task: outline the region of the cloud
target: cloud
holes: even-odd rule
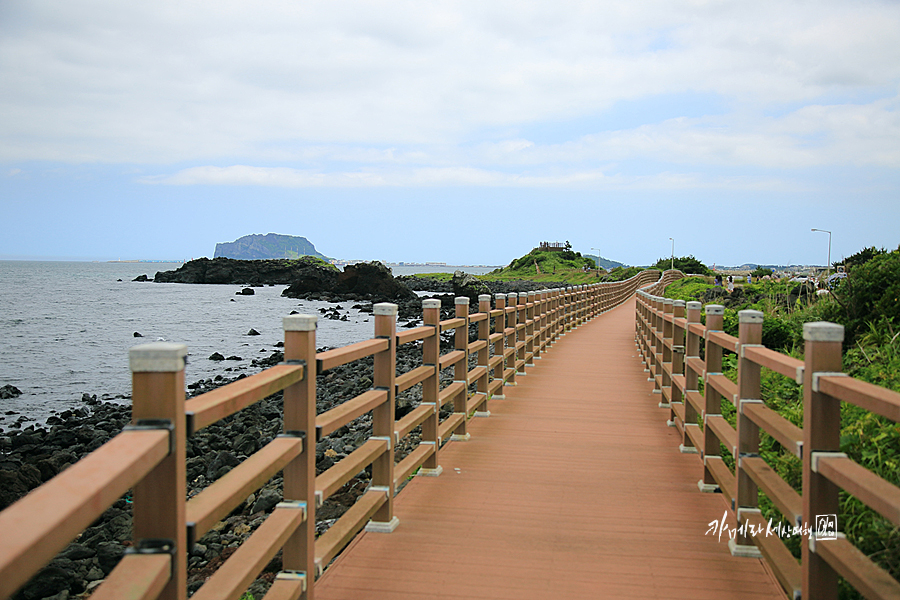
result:
[[[207,166],[184,169],[170,175],[147,176],[139,179],[140,183],[154,185],[254,186],[288,188],[338,188],[391,187],[414,188],[447,187],[530,188],[588,190],[730,189],[737,190],[783,190],[791,186],[783,181],[771,178],[738,176],[712,177],[702,173],[665,172],[639,175],[606,174],[603,169],[516,173],[469,167],[448,167],[394,168],[352,172],[315,172],[283,167],[275,168],[241,165],[227,167]]]
[[[854,101],[861,94],[896,95],[900,72],[900,6],[892,3],[821,2],[814,7],[770,1],[743,3],[676,1],[577,3],[458,2],[448,6],[408,1],[354,3],[330,2],[190,3],[164,2],[147,5],[100,0],[59,4],[40,0],[28,3],[5,3],[0,25],[0,137],[0,160],[48,160],[68,162],[207,163],[223,160],[301,161],[323,147],[366,149],[369,163],[393,160],[387,148],[443,148],[459,154],[482,142],[508,143],[497,133],[539,123],[601,114],[611,106],[655,95],[692,91],[717,94],[731,103],[734,117],[745,115],[747,123],[721,122],[722,132],[711,131],[702,120],[654,127],[655,115],[646,114],[648,129],[625,136],[612,132],[584,131],[577,135],[607,135],[609,147],[645,152],[641,139],[718,163],[743,157],[716,147],[730,138],[752,145],[774,138],[789,149],[799,136],[789,129],[766,131],[765,111],[773,107]],[[852,123],[834,121],[835,139],[858,139]],[[816,162],[799,150],[786,151],[792,164]],[[879,160],[891,164],[893,152],[882,147]]]

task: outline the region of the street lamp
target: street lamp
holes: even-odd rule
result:
[[[813,228],[810,230],[813,232],[821,232],[828,233],[829,237],[828,252],[828,260],[826,268],[826,282],[830,272],[830,267],[831,263],[830,259],[831,245],[831,238],[832,232],[830,231]]]
[[[674,270],[674,238],[670,237],[669,239],[672,241],[671,260],[671,270]]]

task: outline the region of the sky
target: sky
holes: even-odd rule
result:
[[[576,250],[640,266],[670,255],[693,255],[708,264],[825,264],[830,249],[833,262],[868,246],[895,249],[900,237],[900,2],[856,0],[779,1],[669,0],[413,2],[409,1],[172,2],[6,0],[0,4],[0,259],[35,258],[78,260],[185,259],[213,255],[215,244],[258,232],[306,236],[321,253],[337,258],[503,265],[544,241],[569,241]]]

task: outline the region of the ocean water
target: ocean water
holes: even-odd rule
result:
[[[348,321],[325,320],[318,309],[335,307],[332,303],[301,301],[280,296],[286,285],[257,287],[253,296],[234,295],[242,286],[169,284],[132,281],[141,274],[153,277],[157,271],[176,269],[180,264],[0,261],[0,387],[11,384],[23,392],[19,398],[0,400],[0,428],[6,428],[21,415],[40,421],[55,412],[80,406],[83,393],[128,404],[132,379],[128,367],[128,349],[134,345],[155,341],[179,342],[188,345],[187,383],[220,375],[252,374],[251,359],[267,357],[283,339],[282,318],[293,311],[319,315],[316,346],[341,346],[372,337],[374,324],[370,315],[351,308],[352,302],[337,303]],[[450,270],[454,267],[396,267],[394,275]],[[207,358],[215,352],[242,360],[215,362]],[[472,273],[488,272],[489,268],[463,268]],[[260,336],[247,336],[251,328],[259,332]]]

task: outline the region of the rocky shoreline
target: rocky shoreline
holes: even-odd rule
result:
[[[282,294],[294,298],[339,302],[360,302],[352,308],[371,313],[373,303],[387,301],[399,304],[398,328],[418,326],[422,317],[422,302],[413,290],[440,292],[443,319],[452,317],[457,296],[469,296],[474,312],[479,293],[511,293],[566,286],[528,281],[486,282],[458,271],[450,282],[416,277],[393,277],[388,269],[379,263],[353,265],[340,272],[313,261],[237,261],[228,259],[200,260],[185,264],[180,270],[156,274],[156,282],[268,284],[292,283]],[[35,423],[25,426],[22,418],[5,434],[0,429],[0,511],[111,439],[130,422],[130,406],[102,401],[86,394],[82,398],[84,406],[50,416],[45,427]],[[111,572],[131,542],[131,500],[128,494],[111,507],[12,598],[22,600],[85,598]],[[186,468],[188,497],[193,497],[282,432],[282,396],[280,392],[195,434],[187,440]],[[264,520],[282,497],[280,473],[245,501],[190,549],[188,587],[192,594]],[[323,412],[370,389],[372,382],[372,357],[317,375],[317,413]],[[316,472],[322,472],[366,442],[371,431],[371,415],[364,415],[316,444]],[[370,469],[355,476],[317,510],[317,533],[324,532],[368,488]],[[421,341],[397,348],[397,365],[399,373],[421,366]],[[231,378],[227,368],[225,373],[187,385],[190,398],[245,377],[246,373]],[[261,598],[281,567],[279,554],[249,589],[255,598]],[[396,397],[396,417],[400,418],[421,402],[421,386],[415,386]],[[417,429],[395,449],[398,462],[418,443]],[[252,361],[252,367],[262,369],[283,361],[283,354],[276,350],[264,359]],[[442,335],[442,348],[452,347],[452,331]],[[322,317],[340,318],[337,306]],[[3,388],[4,395],[13,396],[17,390]],[[453,379],[448,369],[441,378]],[[214,353],[209,360],[225,359]],[[474,340],[474,325],[469,333]]]
[[[49,417],[46,427],[33,424],[0,435],[0,510],[108,441],[130,422],[130,407],[98,400],[96,396],[83,396],[84,406]],[[111,572],[131,542],[131,498],[126,494],[16,594],[14,600],[85,598]],[[188,497],[194,496],[282,432],[282,396],[280,392],[196,433],[187,442],[186,464]],[[192,594],[258,525],[282,498],[282,480],[279,473],[196,543],[190,552],[188,587]],[[372,357],[330,370],[317,376],[317,412],[321,413],[369,389],[372,384]],[[316,447],[317,473],[325,470],[365,442],[371,431],[371,415],[364,415],[319,442]],[[352,479],[317,511],[317,533],[324,532],[367,489],[370,473],[367,469]],[[398,347],[397,366],[401,373],[421,365],[421,342]],[[234,379],[220,375],[188,384],[188,395],[192,397],[246,377],[243,373]],[[255,598],[261,598],[281,567],[279,554],[249,589]],[[395,405],[398,419],[421,402],[420,385],[399,394]],[[397,447],[397,461],[418,444],[418,429]],[[264,359],[253,361],[253,367],[265,368],[283,361],[283,354],[277,350]],[[443,335],[442,346],[450,348],[452,332]],[[451,310],[448,306],[442,318],[450,318]],[[441,375],[452,380],[450,371]]]

